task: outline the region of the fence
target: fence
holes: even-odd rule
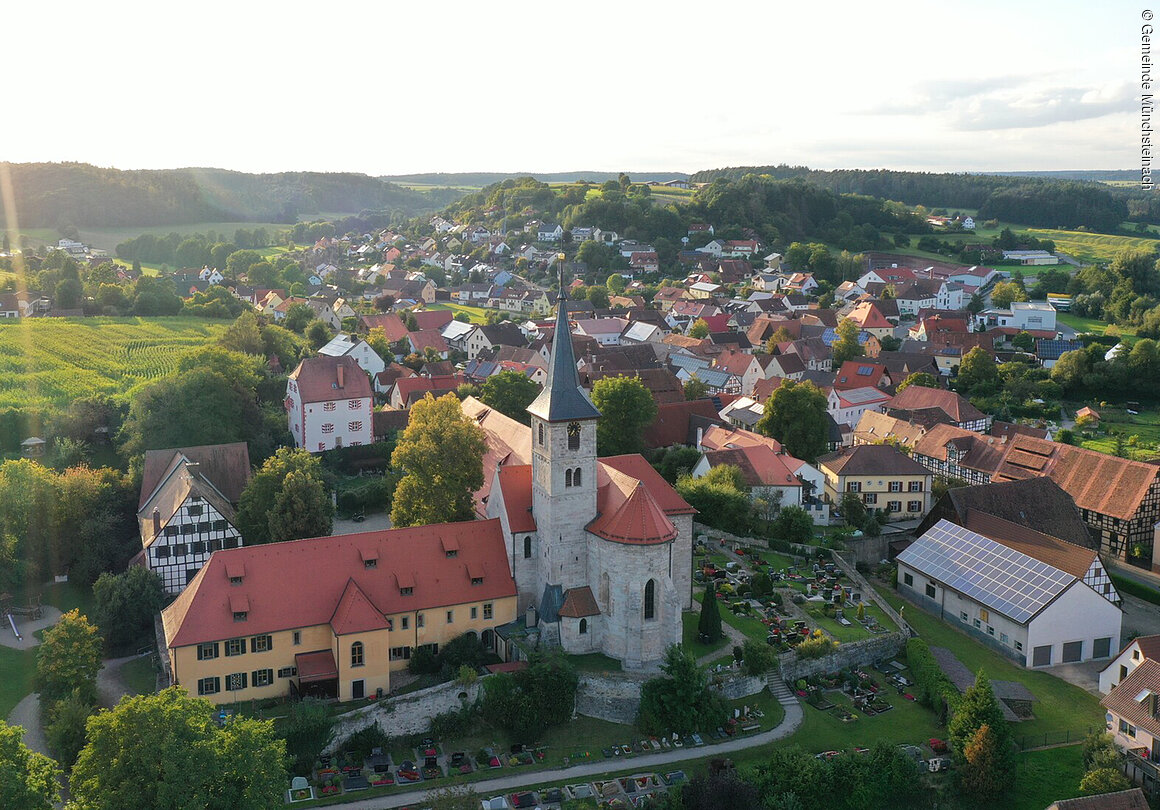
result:
[[[1095,731],[1105,731],[1103,727],[1088,726],[1085,728],[1058,730],[1026,735],[1013,734],[1013,741],[1020,751],[1025,751],[1054,746],[1081,743],[1085,737]]]

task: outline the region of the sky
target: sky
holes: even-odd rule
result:
[[[205,0],[197,3],[43,1],[6,3],[0,11],[5,108],[21,112],[0,126],[0,161],[81,161],[124,169],[210,166],[250,172],[349,171],[377,175],[419,172],[692,171],[723,166],[789,164],[825,168],[883,168],[938,171],[987,171],[1138,168],[1140,68],[1141,5],[1124,2],[841,2],[592,0],[585,2],[338,0],[322,3]]]

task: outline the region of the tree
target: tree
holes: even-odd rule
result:
[[[842,514],[847,525],[861,529],[867,518],[867,511],[862,499],[857,493],[846,492],[839,501],[839,510]]]
[[[1034,352],[1035,348],[1035,340],[1031,334],[1025,331],[1021,331],[1012,338],[1012,343],[1014,347],[1029,353]]]
[[[257,314],[252,310],[244,310],[219,340],[219,344],[228,350],[245,354],[264,356],[265,350]]]
[[[60,798],[59,792],[60,770],[52,759],[29,749],[22,740],[24,729],[18,726],[10,726],[0,719],[0,810],[52,810]]]
[[[973,293],[966,307],[971,314],[977,314],[985,309],[985,303],[982,297],[977,293]]]
[[[989,726],[994,737],[994,746],[1001,751],[1009,751],[1010,731],[1004,718],[1002,710],[992,690],[989,679],[983,670],[978,670],[974,684],[965,691],[955,707],[948,729],[951,746],[959,758],[964,757],[967,748],[974,740],[979,729],[984,726]]]
[[[273,447],[273,435],[256,400],[256,394],[212,369],[196,369],[189,372],[162,378],[137,389],[121,431],[124,453],[129,456],[142,455],[146,450],[248,441],[252,457],[265,457]]]
[[[534,654],[526,668],[513,673],[500,673],[486,679],[483,684],[482,715],[488,722],[508,730],[516,739],[528,739],[543,732],[544,728],[566,722],[572,715],[579,678],[571,664],[563,656]]]
[[[596,310],[609,309],[609,298],[606,288],[594,286],[588,289],[588,299]]]
[[[777,388],[766,402],[763,415],[756,425],[756,430],[779,441],[790,455],[811,463],[826,450],[828,435],[826,396],[810,381],[800,383],[789,379]]]
[[[999,309],[1007,309],[1014,302],[1021,302],[1030,300],[1027,293],[1021,286],[1012,281],[1000,281],[994,287],[991,294],[992,306]]]
[[[795,505],[789,505],[782,508],[778,513],[771,526],[771,535],[788,542],[806,544],[813,538],[814,526],[813,519],[805,509]]]
[[[979,345],[969,351],[962,359],[955,382],[955,387],[960,393],[986,395],[995,391],[999,384],[998,367],[994,357]]]
[[[331,484],[319,458],[300,448],[281,448],[254,473],[240,496],[236,517],[236,526],[248,546],[276,541],[329,535],[332,527],[333,506],[329,496]],[[293,519],[275,515],[281,504],[295,511]],[[294,484],[286,486],[292,478]]]
[[[765,674],[777,664],[777,652],[773,647],[762,641],[747,639],[742,646],[745,673],[752,676],[760,676]]]
[[[316,350],[322,347],[331,340],[332,334],[330,328],[322,321],[317,319],[312,321],[306,329],[305,336],[312,348]]]
[[[311,771],[315,761],[330,742],[333,736],[333,720],[328,706],[322,701],[310,698],[291,704],[288,716],[283,727],[283,734],[290,759],[292,772],[297,775],[308,775]]]
[[[722,622],[714,588],[710,585],[706,590],[703,597],[699,613],[698,634],[707,643],[711,643],[723,637]]]
[[[514,370],[500,372],[487,378],[482,388],[480,399],[486,404],[511,418],[524,424],[530,424],[530,417],[526,409],[540,392],[540,386],[525,374]]]
[[[927,372],[913,372],[904,379],[898,386],[896,390],[901,391],[908,387],[914,385],[922,387],[937,389],[941,388],[938,380],[934,375]]]
[[[327,489],[320,477],[299,471],[295,471],[288,474],[282,482],[281,488],[271,505],[268,515],[268,523],[271,541],[275,542],[330,535],[334,508]]]
[[[647,734],[675,732],[683,735],[716,727],[724,721],[726,710],[721,697],[709,690],[705,675],[691,654],[680,643],[669,647],[661,667],[663,675],[646,681],[641,688],[641,701],[636,724]],[[705,598],[715,598],[708,594]]]
[[[123,573],[115,575],[107,572],[101,574],[93,585],[95,604],[94,617],[110,649],[120,651],[135,647],[141,640],[152,636],[154,617],[164,604],[165,598],[163,585],[159,574],[142,566],[132,566]]]
[[[303,303],[295,303],[288,308],[285,316],[282,321],[282,324],[285,328],[297,333],[302,334],[315,318],[314,310],[307,304]]]
[[[286,745],[275,733],[272,722],[236,716],[220,727],[215,721],[216,709],[207,700],[190,698],[177,686],[154,695],[123,698],[112,711],[102,712],[89,720],[88,741],[71,773],[70,788],[78,807],[87,810],[120,810],[124,808],[149,808],[153,810],[182,810],[192,806],[209,810],[275,810],[284,806]]]
[[[226,273],[233,278],[239,278],[246,275],[252,266],[264,261],[263,257],[257,251],[247,249],[236,251],[230,254],[226,261]],[[272,281],[273,279],[263,278],[264,281]]]
[[[1094,770],[1101,767],[1115,767],[1121,761],[1121,756],[1115,745],[1114,740],[1111,734],[1099,731],[1093,731],[1085,737],[1082,750],[1083,754],[1083,761],[1085,770]]]
[[[656,419],[657,407],[651,393],[637,377],[606,377],[597,381],[592,388],[592,400],[601,413],[597,426],[597,450],[599,455],[604,456],[639,452],[643,445],[643,432]]]
[[[838,338],[831,346],[832,361],[835,371],[843,363],[848,360],[863,356],[865,351],[863,346],[859,340],[861,330],[857,323],[848,318],[846,318],[839,322],[835,330]]]
[[[1131,789],[1132,783],[1117,767],[1100,767],[1087,772],[1083,777],[1079,786],[1081,792],[1085,795],[1095,795],[1116,792]]]
[[[404,475],[395,490],[391,512],[392,525],[402,527],[472,519],[474,515],[472,494],[483,485],[482,459],[487,447],[483,430],[464,414],[455,395],[450,393],[436,400],[429,394],[412,407],[408,426],[400,438],[391,458],[392,466],[403,471]]]
[[[708,525],[727,531],[737,533],[745,533],[752,527],[753,505],[747,493],[736,488],[729,476],[723,476],[719,474],[719,478],[683,476],[676,481],[676,488],[681,497],[700,513],[700,520]]]
[[[56,302],[56,307],[68,309],[77,308],[82,304],[83,290],[83,285],[78,279],[72,278],[61,279],[56,286],[55,291]]]
[[[959,785],[965,793],[982,802],[994,801],[1009,788],[1014,776],[1014,764],[1006,740],[989,724],[984,723],[975,731],[961,753],[961,762],[958,772]]]
[[[694,374],[684,383],[683,388],[684,396],[686,401],[690,401],[702,399],[708,396],[709,392],[708,386]]]
[[[93,707],[83,698],[77,689],[71,695],[49,706],[43,707],[43,712],[46,720],[44,731],[49,747],[59,762],[70,768],[85,745],[87,720],[93,714]]]
[[[79,610],[74,609],[62,615],[57,624],[43,632],[43,642],[37,651],[36,685],[42,701],[51,704],[68,696],[77,689],[82,699],[91,704],[96,702],[96,677],[102,666],[102,641],[97,630]]]
[[[702,318],[698,318],[689,328],[687,334],[690,337],[696,339],[703,339],[708,337],[710,330],[708,323]]]

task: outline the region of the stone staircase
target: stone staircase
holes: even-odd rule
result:
[[[768,673],[766,677],[767,681],[767,685],[771,693],[778,701],[781,705],[785,707],[798,705],[798,698],[781,678],[778,672],[775,670]]]

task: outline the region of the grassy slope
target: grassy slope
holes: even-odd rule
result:
[[[1022,683],[1038,698],[1033,707],[1034,719],[1019,723],[1013,729],[1014,737],[1032,737],[1046,733],[1068,730],[1081,733],[1089,727],[1102,727],[1104,713],[1095,696],[1047,672],[1028,670],[977,642],[935,617],[906,602],[894,592],[883,592],[886,599],[896,608],[906,605],[905,618],[929,645],[945,647],[952,650],[963,664],[973,672],[983,669],[991,679],[1017,681]]]
[[[172,371],[182,353],[215,340],[228,325],[225,321],[180,317],[148,318],[26,319],[0,324],[0,408],[11,406],[64,406],[74,398],[99,394],[123,394],[139,383]]]
[[[427,304],[426,309],[430,309],[437,310],[441,309],[450,310],[456,313],[463,312],[467,314],[473,324],[486,324],[487,320],[487,314],[490,310],[484,308],[444,302]]]

